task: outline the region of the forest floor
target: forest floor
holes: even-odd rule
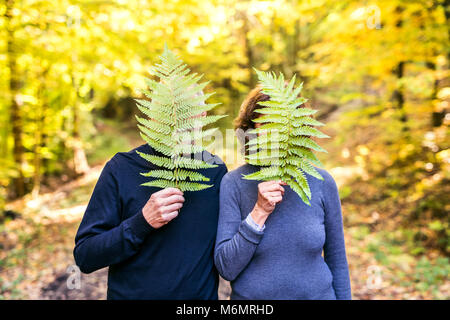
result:
[[[106,299],[107,268],[88,274],[81,274],[78,282],[73,256],[74,238],[86,206],[104,163],[100,163],[91,167],[87,174],[75,180],[61,185],[55,190],[42,194],[35,198],[28,195],[21,199],[8,203],[6,209],[17,214],[0,225],[0,299]],[[350,273],[353,299],[450,299],[450,283],[448,279],[449,266],[448,259],[433,251],[418,255],[411,254],[402,243],[396,242],[378,226],[381,215],[389,217],[391,213],[377,212],[377,207],[370,204],[360,204],[347,201],[348,197],[342,196],[342,209],[344,220],[346,247]],[[351,176],[364,174],[358,167],[349,165],[331,168],[327,168],[335,179],[341,191],[347,194]],[[226,300],[230,290],[227,282],[222,280],[219,289],[219,297]],[[351,189],[365,188],[363,181],[358,185],[352,184]],[[338,153],[330,147],[330,152]],[[368,217],[363,219],[358,219],[354,217]],[[132,145],[136,145],[137,141],[133,141]]]

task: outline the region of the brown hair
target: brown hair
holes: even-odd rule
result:
[[[258,117],[258,113],[254,111],[259,108],[263,108],[263,106],[258,105],[258,102],[266,101],[270,100],[270,96],[266,95],[261,92],[261,88],[262,87],[258,86],[251,90],[241,105],[238,117],[234,121],[234,125],[235,129],[241,129],[245,131],[248,129],[254,128],[254,123],[252,120]]]
[[[252,135],[245,132],[249,129],[254,129],[256,124],[252,121],[257,118],[260,114],[254,111],[259,108],[264,108],[264,106],[259,105],[258,102],[266,101],[270,100],[270,96],[265,94],[261,92],[262,88],[259,85],[250,91],[243,102],[240,107],[239,115],[234,119],[234,127],[239,140],[241,140],[242,146],[242,151],[245,155],[249,154],[247,143]],[[310,108],[309,104],[307,102],[297,107],[304,106]],[[243,131],[239,131],[239,129]]]
[[[234,125],[235,129],[241,129],[245,131],[248,129],[251,129],[255,128],[253,120],[255,119],[260,115],[254,110],[260,108],[264,108],[264,106],[259,105],[258,102],[266,101],[270,100],[270,96],[267,95],[261,92],[262,88],[258,84],[258,86],[251,90],[243,102],[240,107],[239,115],[234,119]],[[298,106],[299,107],[303,106],[309,108],[311,107],[307,101],[303,104]],[[298,96],[301,97],[301,95]]]

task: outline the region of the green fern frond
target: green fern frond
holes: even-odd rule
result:
[[[269,123],[267,122],[274,123],[278,123],[286,125],[289,123],[289,118],[285,116],[281,115],[266,115],[262,116],[253,120],[253,122],[258,123]]]
[[[289,154],[294,155],[288,158],[295,158],[297,157],[304,158],[319,167],[323,167],[323,165],[313,152],[309,149],[304,147],[292,146],[288,151]]]
[[[261,160],[275,160],[279,159],[284,160],[284,158],[276,157],[269,154],[264,155],[260,153],[255,153],[251,154],[245,155],[245,159],[250,160],[248,161]]]
[[[193,170],[204,169],[213,168],[217,167],[217,165],[208,163],[204,161],[198,159],[194,159],[181,156],[174,159],[173,158],[173,163],[174,167],[188,169],[195,169]]]
[[[163,188],[161,189],[168,188],[176,188],[177,186],[176,182],[174,181],[167,180],[163,179],[157,179],[144,183],[142,183],[141,186],[156,187]]]
[[[309,138],[304,136],[300,137],[294,137],[289,140],[292,145],[301,146],[309,148],[320,152],[324,152],[326,153],[328,152],[316,143],[316,142]]]
[[[179,142],[183,142],[187,143],[196,142],[200,142],[207,137],[211,137],[214,133],[218,131],[218,128],[212,128],[202,131],[194,130],[181,132],[174,138]]]
[[[204,184],[200,183],[183,181],[181,181],[178,183],[178,187],[180,190],[187,191],[198,191],[214,186],[212,185]]]
[[[307,116],[301,116],[303,117],[298,117],[293,125],[294,127],[298,127],[304,125],[320,126],[324,126],[325,124],[311,117]]]
[[[141,137],[149,146],[163,155],[146,154],[138,151],[138,154],[157,168],[141,174],[153,179],[141,185],[146,186],[163,188],[174,187],[184,191],[196,191],[211,187],[211,185],[199,183],[209,181],[209,178],[194,170],[213,168],[218,166],[196,158],[187,157],[186,155],[201,154],[208,148],[202,144],[204,138],[212,134],[215,129],[202,130],[204,126],[211,124],[224,117],[223,115],[199,116],[204,112],[210,111],[219,104],[215,103],[207,104],[206,100],[215,93],[203,94],[204,88],[208,85],[208,81],[199,83],[203,76],[191,72],[187,65],[165,46],[159,62],[150,69],[150,74],[156,76],[159,80],[145,78],[148,89],[140,90],[147,99],[135,99],[137,107],[147,118],[136,116]]]
[[[138,109],[148,117],[148,118],[156,120],[156,118],[158,122],[168,125],[172,125],[172,123],[169,117],[165,114],[164,113],[146,108],[137,104]]]
[[[150,137],[141,132],[140,133],[141,138],[155,150],[163,154],[168,157],[172,157],[174,155],[173,150],[172,148],[164,145],[158,142],[157,140],[153,139]]]
[[[174,169],[175,165],[173,161],[169,158],[152,155],[147,154],[137,151],[136,151],[142,158],[148,161],[158,167],[166,168],[170,170]]]
[[[226,117],[226,115],[211,115],[213,116],[208,116],[195,118],[191,118],[184,120],[178,122],[178,129],[183,130],[189,130],[202,127],[210,124],[215,122],[224,117]]]
[[[137,122],[151,130],[155,131],[159,133],[167,135],[171,134],[171,127],[162,123],[159,123],[151,119],[145,119],[135,115]]]
[[[276,166],[273,166],[269,167],[265,167],[256,172],[249,174],[243,176],[244,179],[251,180],[267,180],[265,181],[279,179],[279,177],[283,176],[283,171],[280,167]]]
[[[270,131],[269,133],[263,134],[253,139],[250,139],[247,143],[247,145],[274,145],[287,142],[289,137],[288,134],[284,133],[280,133],[276,131]]]
[[[248,151],[253,151],[259,153],[264,153],[264,154],[268,152],[271,153],[277,153],[281,155],[282,154],[286,155],[287,153],[287,147],[289,146],[288,142],[268,142],[270,143],[261,144],[249,145],[248,147]]]
[[[267,108],[256,109],[253,111],[261,114],[269,114],[276,115],[287,116],[289,112],[289,111],[282,108],[277,105],[273,107]]]
[[[261,86],[261,92],[270,96],[270,101],[257,102],[261,108],[254,110],[263,115],[252,121],[261,124],[260,128],[252,129],[249,133],[257,135],[246,143],[250,154],[245,157],[247,162],[260,167],[258,171],[243,176],[244,179],[253,180],[281,180],[287,183],[307,205],[310,205],[311,193],[306,174],[310,175],[323,181],[323,178],[313,165],[323,166],[312,151],[328,152],[310,138],[328,138],[330,137],[312,126],[323,126],[324,124],[311,117],[318,111],[302,106],[308,100],[299,96],[304,84],[295,87],[295,74],[286,85],[283,73],[277,75],[273,72],[264,72],[255,69]]]
[[[291,130],[291,133],[295,136],[312,136],[320,138],[329,138],[331,137],[323,133],[317,129],[309,126],[300,126],[302,127],[298,127]]]
[[[197,172],[193,171],[181,170],[181,169],[177,171],[177,176],[174,171],[162,170],[153,170],[146,173],[141,173],[141,175],[148,177],[152,177],[166,180],[175,181],[177,177],[180,179],[186,180],[188,177],[190,181],[209,181],[210,179],[201,174]]]
[[[316,110],[308,108],[303,107],[303,108],[296,109],[292,111],[294,117],[300,117],[308,115],[312,115],[316,113],[319,110]]]

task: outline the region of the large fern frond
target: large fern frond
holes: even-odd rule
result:
[[[255,138],[250,139],[247,144],[250,154],[246,156],[246,162],[261,167],[258,171],[243,176],[244,179],[255,180],[281,180],[287,183],[307,205],[311,205],[310,201],[312,194],[306,177],[306,173],[318,179],[323,180],[323,178],[313,165],[323,166],[312,151],[327,152],[311,138],[328,138],[330,137],[312,126],[323,126],[324,124],[311,117],[318,111],[302,106],[308,100],[299,96],[302,89],[302,84],[295,88],[295,74],[286,85],[284,74],[280,73],[278,77],[274,72],[264,72],[255,69],[261,86],[262,93],[270,96],[270,100],[257,103],[262,108],[254,110],[263,115],[253,120],[253,121],[262,125],[250,131],[251,134],[257,134]]]
[[[208,148],[203,143],[203,139],[214,132],[215,128],[207,130],[201,130],[207,125],[211,124],[225,116],[220,115],[200,116],[205,112],[212,110],[218,103],[209,104],[205,102],[213,93],[202,94],[208,82],[199,83],[203,75],[192,73],[186,64],[180,59],[165,45],[164,50],[160,58],[161,62],[156,64],[151,69],[149,73],[157,77],[159,81],[149,78],[145,78],[148,89],[140,90],[147,99],[136,99],[137,107],[146,117],[136,116],[141,137],[150,147],[162,155],[147,154],[138,152],[141,157],[156,166],[158,168],[141,174],[153,179],[141,185],[146,186],[163,188],[172,187],[178,188],[183,191],[196,191],[211,187],[211,185],[200,183],[210,181],[207,177],[195,170],[218,167],[217,166],[190,156],[194,154],[200,154]]]

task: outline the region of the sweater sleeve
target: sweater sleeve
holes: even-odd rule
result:
[[[216,267],[223,278],[232,282],[243,271],[250,261],[264,233],[263,231],[258,231],[250,226],[246,221],[241,219],[241,214],[239,206],[239,192],[236,184],[230,175],[226,174],[222,180],[220,190],[220,206],[218,226],[215,249],[214,259]]]
[[[140,210],[129,218],[122,221],[121,216],[121,208],[118,187],[118,183],[115,177],[113,169],[113,160],[110,160],[103,169],[95,187],[80,225],[75,238],[74,258],[81,271],[85,273],[90,273],[107,266],[119,263],[136,254],[145,239],[154,229],[145,219]]]
[[[347,300],[351,299],[351,290],[348,266],[346,254],[343,226],[343,221],[341,205],[337,186],[335,181],[331,175],[327,172],[324,176],[324,180],[323,197],[325,213],[325,226],[326,238],[324,246],[324,259],[330,269],[333,276],[333,281],[332,283],[338,300]]]

